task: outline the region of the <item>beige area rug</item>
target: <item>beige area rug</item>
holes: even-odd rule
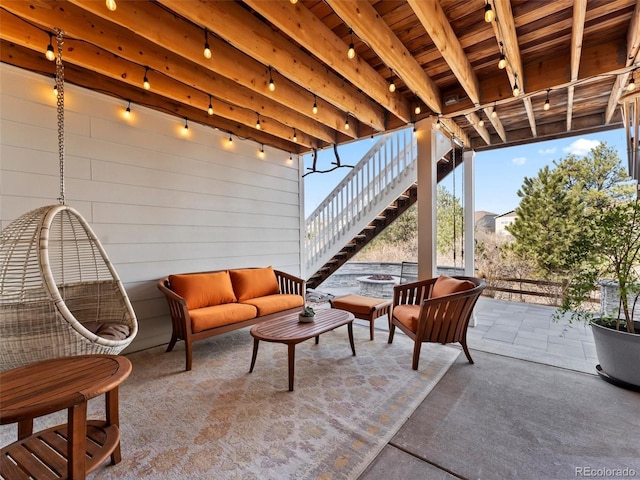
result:
[[[106,464],[91,476],[96,479],[356,479],[375,457],[447,371],[460,352],[457,348],[431,344],[423,346],[419,372],[411,369],[412,341],[397,333],[392,345],[387,344],[386,333],[379,332],[374,342],[368,341],[368,327],[353,325],[357,356],[351,356],[346,326],[322,335],[318,346],[312,340],[296,345],[295,391],[288,392],[286,345],[261,342],[254,372],[248,373],[253,343],[248,328],[195,343],[192,372],[184,372],[184,351],[181,343],[169,354],[161,347],[128,355],[133,365],[132,375],[120,386],[120,419],[122,435],[122,462],[114,466]],[[35,430],[66,421],[66,414],[57,414],[36,422]],[[103,418],[103,402],[102,398],[90,401],[89,418]],[[15,440],[16,429],[14,425],[2,427],[3,445]]]

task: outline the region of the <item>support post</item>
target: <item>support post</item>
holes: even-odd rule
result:
[[[464,247],[464,270],[466,276],[475,276],[475,179],[475,151],[466,151],[463,153],[464,175]],[[472,313],[469,325],[473,327],[477,324],[475,313]]]
[[[418,201],[418,280],[433,278],[436,274],[436,241],[437,237],[436,222],[437,163],[436,144],[436,132],[434,126],[437,119],[432,116],[416,123],[417,147],[417,156],[418,160],[417,169]]]

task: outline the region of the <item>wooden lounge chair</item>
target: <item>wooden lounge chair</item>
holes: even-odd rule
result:
[[[472,277],[453,277],[441,276],[441,277],[395,286],[388,343],[392,343],[396,326],[414,341],[413,363],[412,368],[417,371],[422,342],[447,343],[460,342],[469,362],[473,364],[466,342],[466,332],[473,308],[486,285],[484,280]]]

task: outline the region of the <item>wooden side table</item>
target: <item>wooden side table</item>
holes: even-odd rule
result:
[[[121,461],[118,409],[118,385],[130,375],[132,367],[130,361],[123,356],[105,355],[86,355],[46,360],[0,373],[0,424],[18,423],[18,440],[0,450],[0,472],[4,478],[17,479],[83,479],[110,456],[112,465]],[[33,418],[68,409],[68,423],[33,433]],[[105,393],[106,419],[86,421],[87,401]]]

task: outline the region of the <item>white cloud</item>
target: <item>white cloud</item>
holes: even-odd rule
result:
[[[599,145],[600,141],[596,140],[589,140],[581,138],[571,143],[568,147],[563,148],[563,151],[573,155],[582,156],[586,155],[593,148]]]
[[[525,164],[527,160],[526,157],[517,157],[512,159],[512,163],[516,165],[523,165]]]
[[[555,153],[557,149],[556,147],[551,147],[553,148],[542,149],[538,150],[538,153],[542,155],[551,155]]]

